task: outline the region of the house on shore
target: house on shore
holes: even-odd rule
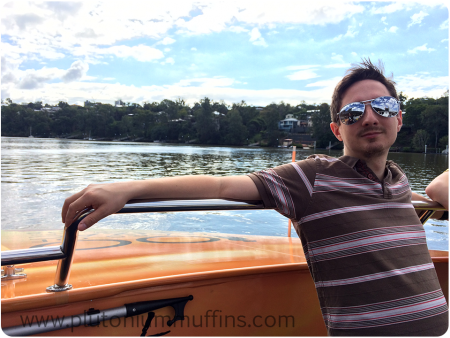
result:
[[[310,123],[309,122],[310,118],[308,115],[309,119],[307,120],[299,120],[295,118],[293,114],[287,114],[285,119],[278,122],[278,129],[282,131],[293,133],[305,133],[309,132]]]

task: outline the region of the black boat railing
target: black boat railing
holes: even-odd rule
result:
[[[95,210],[87,208],[78,213],[70,226],[64,228],[62,242],[60,246],[3,251],[1,254],[1,265],[6,267],[5,271],[13,271],[9,278],[20,278],[22,274],[14,274],[15,269],[13,265],[52,260],[59,260],[54,280],[54,284],[48,287],[46,291],[53,292],[70,290],[73,286],[68,283],[78,235],[78,224],[87,216]],[[214,199],[208,200],[177,200],[163,201],[141,200],[131,200],[120,210],[116,213],[144,213],[167,212],[206,211],[233,210],[251,210],[264,209],[262,201],[246,201],[248,202]],[[423,225],[436,211],[446,211],[440,204],[430,200],[431,201],[413,201],[413,204],[418,213],[420,219]]]

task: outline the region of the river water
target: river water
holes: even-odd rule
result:
[[[115,142],[1,137],[1,222],[2,230],[49,230],[62,229],[61,208],[65,198],[93,183],[112,182],[180,175],[204,174],[211,175],[240,175],[286,163],[291,161],[291,150],[250,147],[224,147],[125,142]],[[204,212],[113,215],[97,224],[96,228],[119,229],[123,228],[130,229],[222,233],[277,236],[286,236],[288,220],[271,209],[250,211],[236,211]],[[448,157],[440,154],[391,153],[388,158],[399,164],[407,174],[412,190],[425,196],[425,188],[432,179],[448,168]],[[425,226],[429,249],[448,250],[448,221],[429,220]],[[301,160],[312,154],[315,150],[298,150],[296,159]],[[338,157],[342,155],[341,151],[316,150],[316,152]]]

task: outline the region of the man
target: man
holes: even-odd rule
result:
[[[78,229],[84,230],[106,216],[120,210],[129,199],[144,199],[223,198],[241,200],[263,200],[265,207],[272,208],[293,220],[296,230],[302,241],[309,268],[316,287],[326,326],[330,335],[442,335],[448,328],[447,304],[441,290],[426,244],[425,233],[411,203],[411,192],[406,176],[397,165],[387,159],[388,152],[402,125],[402,118],[394,82],[386,78],[383,73],[368,60],[364,60],[360,65],[350,69],[334,91],[331,108],[331,128],[335,136],[344,143],[344,156],[338,159],[322,155],[313,155],[305,160],[243,176],[223,177],[193,176],[166,178],[90,186],[65,200],[62,212],[63,221],[68,226],[78,210],[89,204],[96,210],[81,222]]]

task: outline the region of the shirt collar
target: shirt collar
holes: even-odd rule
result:
[[[357,158],[349,156],[343,156],[338,159],[343,162],[363,176],[375,182],[380,183],[382,183],[381,182],[371,169],[367,166],[366,162]],[[385,171],[385,178],[391,179],[390,178],[390,172],[388,169],[387,176]]]

